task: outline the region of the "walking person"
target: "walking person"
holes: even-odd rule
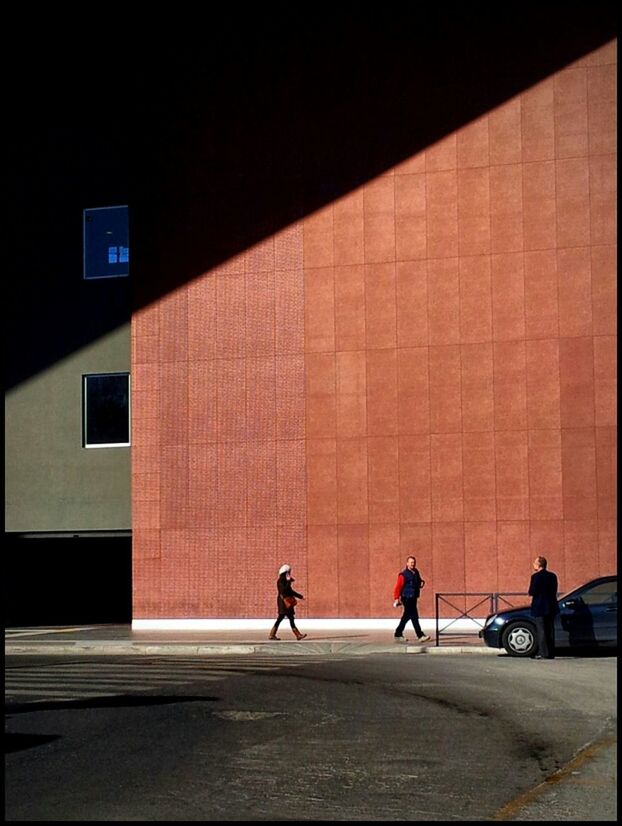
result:
[[[270,640],[279,640],[277,633],[280,624],[287,616],[292,631],[298,640],[304,639],[307,635],[300,632],[297,628],[295,622],[295,606],[298,599],[304,599],[303,595],[293,590],[292,583],[295,581],[291,574],[291,568],[289,564],[283,564],[279,570],[279,575],[277,581],[277,609],[278,615],[275,623],[270,632],[269,637]]]
[[[404,640],[403,633],[408,621],[412,622],[417,638],[419,642],[426,642],[430,640],[430,636],[424,634],[420,625],[417,604],[421,589],[424,587],[425,583],[416,567],[416,560],[415,556],[408,556],[406,562],[406,567],[398,576],[394,591],[394,607],[403,606],[403,613],[394,634],[395,640]]]
[[[536,624],[537,652],[533,658],[538,659],[553,659],[555,655],[555,642],[554,625],[555,617],[559,612],[559,607],[557,599],[558,581],[557,576],[552,572],[547,570],[547,559],[542,556],[537,556],[533,563],[534,572],[531,576],[528,594],[532,597],[531,612]]]

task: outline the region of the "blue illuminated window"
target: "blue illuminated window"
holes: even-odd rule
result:
[[[110,207],[84,209],[84,279],[96,279],[116,277],[124,277],[129,275],[129,226],[127,205]]]

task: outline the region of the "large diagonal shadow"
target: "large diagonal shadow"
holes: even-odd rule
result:
[[[62,51],[26,79],[27,91],[16,110],[20,145],[11,160],[16,177],[12,238],[18,257],[8,313],[7,383],[10,388],[127,321],[131,309],[145,305],[372,178],[615,37],[618,23],[611,4],[472,4],[389,3],[384,11],[378,4],[341,3],[327,8],[310,23],[297,5],[208,15],[193,43],[179,39],[105,43],[101,52],[90,42]],[[82,208],[127,203],[131,206],[132,279],[82,283],[81,217]]]

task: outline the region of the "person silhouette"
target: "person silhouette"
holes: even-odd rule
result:
[[[287,616],[292,631],[298,640],[304,639],[307,635],[300,632],[296,626],[295,621],[295,607],[297,599],[303,600],[304,596],[293,589],[292,584],[295,581],[291,573],[291,566],[288,564],[283,564],[279,570],[277,582],[277,609],[278,615],[269,635],[269,640],[279,640],[277,633],[280,624]]]
[[[539,659],[555,659],[555,640],[554,625],[555,617],[559,612],[559,607],[557,599],[558,581],[556,574],[547,570],[547,559],[542,556],[537,556],[533,563],[534,572],[531,576],[528,594],[532,597],[531,612],[536,624],[537,650],[532,658]]]
[[[394,638],[399,641],[404,639],[403,632],[408,620],[412,623],[419,642],[426,642],[430,640],[430,636],[424,634],[420,625],[417,604],[421,589],[424,587],[425,583],[416,567],[416,560],[415,556],[408,556],[406,562],[406,567],[398,576],[394,591],[394,607],[403,606],[403,614],[394,633]]]

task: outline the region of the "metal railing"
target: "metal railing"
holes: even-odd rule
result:
[[[529,599],[525,592],[446,592],[435,594],[435,614],[436,646],[440,645],[440,635],[453,636],[465,636],[465,631],[447,631],[451,626],[465,619],[471,622],[476,630],[482,629],[485,622],[480,619],[483,609],[480,607],[486,605],[484,617],[497,612],[502,603],[508,608],[515,607],[506,597],[521,597],[524,603]],[[458,606],[453,604],[447,597],[476,598],[481,597],[483,598],[463,610]],[[450,606],[459,615],[452,617],[441,630],[440,624],[442,619],[440,612],[442,604]],[[478,618],[471,615],[476,609],[480,609]]]

